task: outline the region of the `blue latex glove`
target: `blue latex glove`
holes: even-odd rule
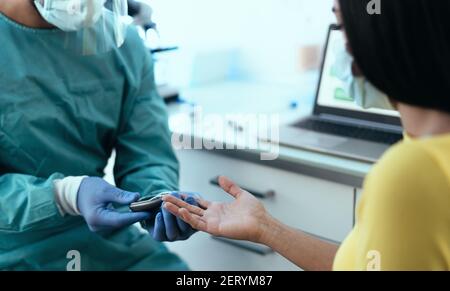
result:
[[[186,223],[181,219],[177,217],[172,214],[167,210],[162,207],[156,212],[151,214],[151,221],[146,221],[147,229],[154,239],[161,242],[167,241],[170,242],[186,240],[196,232],[190,225]],[[198,197],[198,194],[194,193],[182,192],[173,192],[169,195],[172,195],[192,205],[198,206],[198,204],[195,197]]]
[[[138,200],[140,195],[137,193],[133,193],[121,190],[109,184],[101,178],[91,177],[87,177],[82,180],[78,193],[77,202],[78,208],[88,225],[90,230],[95,232],[115,229],[125,227],[133,224],[137,222],[145,220],[149,218],[151,214],[144,212],[139,212],[135,213],[129,212],[119,212],[112,207],[112,203],[115,203],[119,205],[127,205]]]

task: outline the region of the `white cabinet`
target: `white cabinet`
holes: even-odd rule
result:
[[[356,215],[357,211],[361,198],[361,197],[363,193],[363,189],[360,188],[356,188],[355,191],[355,199],[354,208],[354,224],[356,221]]]
[[[180,186],[182,190],[200,192],[207,200],[226,201],[232,199],[212,182],[217,176],[222,175],[228,176],[241,186],[256,194],[275,193],[274,197],[261,199],[270,213],[279,220],[291,226],[321,237],[335,241],[342,241],[350,231],[353,225],[354,201],[354,188],[265,166],[234,159],[204,151],[185,150],[178,152],[181,168],[181,175]],[[294,265],[279,255],[274,253],[263,255],[229,244],[214,239],[208,235],[202,233],[185,242],[171,243],[167,245],[188,262],[192,269],[199,270],[299,270]]]

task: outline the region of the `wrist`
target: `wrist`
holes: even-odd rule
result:
[[[260,221],[258,235],[256,242],[259,243],[269,246],[270,246],[276,236],[277,230],[279,227],[279,222],[273,217],[269,214],[265,213]]]
[[[76,216],[81,215],[77,202],[79,188],[83,179],[87,176],[79,176],[77,177],[67,177],[63,179],[59,180],[55,180],[54,184],[55,194],[55,201],[61,215],[63,216],[67,215]]]

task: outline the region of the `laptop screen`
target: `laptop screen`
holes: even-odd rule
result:
[[[350,69],[341,67],[346,62],[342,62],[343,58],[350,58],[345,47],[345,41],[343,33],[341,30],[331,29],[326,50],[320,85],[317,98],[317,106],[347,110],[356,112],[369,113],[377,115],[382,115],[386,116],[399,117],[398,111],[377,109],[363,109],[356,104],[354,96],[350,96],[349,91],[346,87],[344,82],[338,76],[338,70]]]

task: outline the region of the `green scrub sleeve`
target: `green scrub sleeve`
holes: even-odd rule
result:
[[[125,109],[116,145],[116,161],[114,171],[116,184],[119,188],[140,193],[142,197],[155,195],[161,192],[178,190],[179,168],[178,161],[171,145],[171,136],[168,124],[168,116],[165,103],[157,92],[154,77],[153,62],[151,56],[148,52],[143,52],[143,67],[141,75],[137,77],[139,81],[137,86],[129,89],[127,100],[131,101]]]
[[[2,232],[19,233],[32,230],[40,230],[49,229],[64,224],[64,219],[59,212],[55,202],[54,185],[55,180],[64,178],[62,174],[53,174],[47,179],[21,174],[5,174],[0,176],[0,228]]]

